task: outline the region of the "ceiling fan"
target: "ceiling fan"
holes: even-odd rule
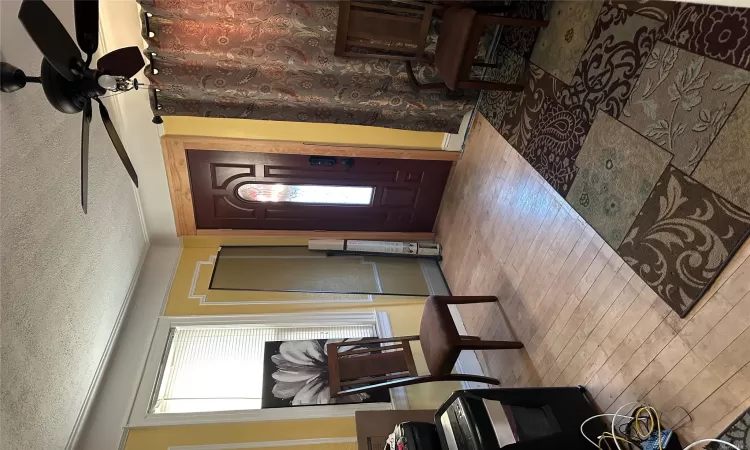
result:
[[[99,58],[95,68],[89,68],[93,55],[98,50],[99,10],[98,0],[74,0],[74,11],[77,46],[68,32],[49,7],[41,0],[24,0],[19,11],[18,18],[43,55],[40,77],[27,77],[21,69],[2,61],[2,76],[0,87],[3,92],[12,92],[22,88],[28,83],[40,83],[50,104],[58,111],[69,114],[83,113],[81,136],[81,207],[87,213],[88,179],[89,127],[92,117],[92,101],[97,102],[101,118],[118,155],[134,184],[138,186],[137,174],[116,131],[101,97],[108,92],[121,92],[139,88],[138,80],[130,80],[145,65],[139,48],[134,46],[118,49]],[[81,50],[86,56],[84,61]]]

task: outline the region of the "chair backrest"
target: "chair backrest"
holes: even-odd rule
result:
[[[341,0],[339,4],[339,11],[335,49],[335,56],[358,57],[371,57],[419,61],[425,59],[425,47],[433,12],[437,7],[432,4],[409,0],[379,1],[357,1]],[[400,2],[405,6],[393,6]]]
[[[407,336],[381,339],[364,339],[352,342],[331,343],[327,345],[327,351],[329,371],[329,381],[331,397],[337,395],[340,391],[398,379],[417,376],[416,368],[409,341],[417,340],[419,336]],[[338,351],[342,347],[353,347],[342,351]],[[380,345],[385,343],[389,345]]]

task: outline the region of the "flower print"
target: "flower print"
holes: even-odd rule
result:
[[[201,107],[201,102],[197,100],[185,100],[182,104],[182,109],[188,112],[196,114],[200,113]]]
[[[337,15],[337,10],[329,5],[321,5],[316,8],[316,13],[319,18],[325,20],[334,20]]]
[[[579,199],[579,204],[587,208],[590,203],[590,199],[588,193],[584,191],[581,195]]]
[[[615,194],[610,194],[604,203],[603,207],[604,213],[608,216],[616,216],[621,209],[619,199]]]
[[[333,63],[333,61],[332,57],[328,56],[327,54],[321,53],[314,58],[314,64],[319,67],[322,68],[326,68],[330,67]]]
[[[319,107],[314,110],[314,116],[319,119],[324,119],[322,120],[328,119],[332,117],[333,113],[331,109],[326,107]]]
[[[284,69],[283,65],[277,64],[268,64],[270,65],[265,65],[261,67],[261,72],[262,70],[263,75],[272,80],[278,80],[283,78],[285,73],[285,69]]]
[[[281,342],[278,353],[271,356],[271,360],[275,365],[277,370],[271,374],[274,381],[272,393],[276,398],[290,401],[290,405],[303,405],[360,402],[369,398],[369,394],[356,394],[331,398],[329,384],[327,344],[345,341],[345,339],[333,339],[329,340],[310,340]],[[357,346],[341,347],[342,352]]]
[[[679,35],[677,39],[678,42],[683,44],[687,41],[690,36],[690,34],[688,30],[683,30]]]
[[[326,74],[321,77],[319,82],[322,87],[327,88],[333,88],[337,86],[339,84],[336,76],[330,74]]]
[[[704,24],[711,24],[710,29],[706,33],[702,34],[705,47],[706,54],[716,59],[723,60],[736,50],[738,44],[744,39],[750,25],[748,22],[748,15],[740,8],[731,9],[727,8],[716,9],[710,16],[701,22]]]
[[[192,76],[200,74],[203,69],[203,65],[199,62],[194,61],[190,61],[185,63],[182,67],[185,75],[190,75]]]
[[[183,20],[180,25],[182,29],[182,33],[186,35],[191,35],[195,36],[201,34],[203,30],[203,25],[200,21],[192,20]]]

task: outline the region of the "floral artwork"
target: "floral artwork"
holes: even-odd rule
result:
[[[510,104],[505,112],[505,116],[501,124],[497,126],[498,130],[518,152],[525,156],[526,144],[530,140],[533,129],[540,114],[545,100],[557,98],[560,88],[564,84],[530,62],[526,75],[525,88],[514,102]]]
[[[645,17],[620,8],[605,4],[601,10],[570,86],[562,90],[559,101],[564,106],[582,115],[590,126],[600,108],[612,117],[618,118],[655,43],[655,35],[661,24],[656,20]]]
[[[626,126],[603,112],[599,111],[575,164],[578,168],[578,173],[566,198],[571,205],[599,234],[613,248],[617,248],[670,160],[671,155]]]
[[[673,165],[688,173],[693,171],[719,132],[750,81],[750,72],[703,57],[664,43],[658,43],[651,54],[634,92],[621,117],[621,121],[638,131],[644,136],[674,155]]]
[[[556,78],[566,83],[571,83],[580,59],[603,4],[605,0],[593,0],[589,1],[553,1],[549,15],[553,19],[548,26],[540,31],[531,60],[535,64]]]
[[[694,171],[692,177],[714,191],[746,210],[750,211],[750,155],[746,143],[750,142],[750,128],[747,124],[747,119],[750,115],[750,94],[746,92],[730,116],[726,121],[721,131]]]
[[[390,396],[387,390],[332,398],[330,394],[328,365],[327,344],[333,342],[352,341],[352,345],[340,347],[340,352],[360,348],[367,348],[363,345],[357,345],[356,341],[363,338],[352,339],[324,339],[266,342],[264,353],[264,381],[262,399],[262,408],[273,408],[310,405],[390,402]]]
[[[750,9],[745,8],[686,3],[678,3],[668,18],[664,33],[663,40],[668,43],[701,55],[745,69],[750,69]]]
[[[577,168],[574,164],[588,132],[588,124],[578,116],[550,98],[545,98],[541,106],[536,125],[522,154],[525,158],[550,185],[563,196],[567,194],[577,173]]]
[[[715,194],[673,166],[668,166],[657,183],[619,248],[618,252],[640,277],[667,303],[682,316],[686,315],[728,261],[732,253],[747,236],[750,229],[750,214]]]
[[[629,10],[644,16],[658,20],[662,22],[666,21],[669,14],[674,8],[677,3],[671,0],[607,0],[611,5],[616,6],[622,9]]]

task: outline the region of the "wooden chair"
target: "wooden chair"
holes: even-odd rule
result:
[[[431,83],[421,84],[416,81],[410,61],[406,62],[410,85],[415,91],[441,88],[445,86],[452,90],[461,89],[477,89],[519,91],[524,90],[524,85],[516,83],[504,83],[471,79],[472,66],[487,67],[496,67],[499,63],[489,63],[485,61],[476,61],[475,57],[486,26],[492,25],[530,27],[547,27],[548,20],[524,19],[513,18],[487,14],[481,14],[471,8],[456,6],[451,6],[442,15],[442,22],[435,52],[435,66],[443,79],[443,83]]]
[[[514,341],[484,341],[475,336],[463,336],[459,335],[448,309],[449,304],[456,303],[497,302],[497,297],[479,297],[433,296],[426,301],[420,327],[420,335],[377,339],[365,339],[356,341],[357,346],[374,344],[372,348],[356,349],[339,352],[341,346],[352,346],[352,342],[331,343],[327,345],[329,372],[329,381],[331,396],[346,395],[435,381],[468,381],[497,385],[501,383],[496,378],[467,374],[452,374],[451,372],[462,350],[516,349],[524,347],[522,343]],[[420,341],[430,374],[418,376],[409,341]]]
[[[342,0],[339,4],[339,13],[337,27],[337,34],[334,52],[335,56],[350,57],[374,57],[382,59],[390,59],[416,61],[426,61],[425,48],[433,11],[441,8],[440,6],[408,0],[397,0],[377,3]],[[391,3],[400,3],[407,6],[395,6]],[[352,50],[357,47],[359,51]]]
[[[452,90],[469,88],[478,89],[521,91],[525,87],[521,84],[494,82],[470,79],[472,66],[494,67],[498,65],[474,60],[486,25],[501,25],[531,27],[542,27],[549,23],[545,20],[521,19],[478,13],[475,9],[454,5],[444,11],[442,6],[411,0],[393,0],[389,3],[400,3],[406,6],[394,6],[388,3],[372,3],[342,0],[339,7],[335,55],[349,57],[372,57],[405,61],[410,85],[414,91],[447,88]],[[443,17],[438,39],[434,62],[444,82],[420,84],[415,77],[411,63],[416,61],[430,62],[424,51],[433,13]]]

